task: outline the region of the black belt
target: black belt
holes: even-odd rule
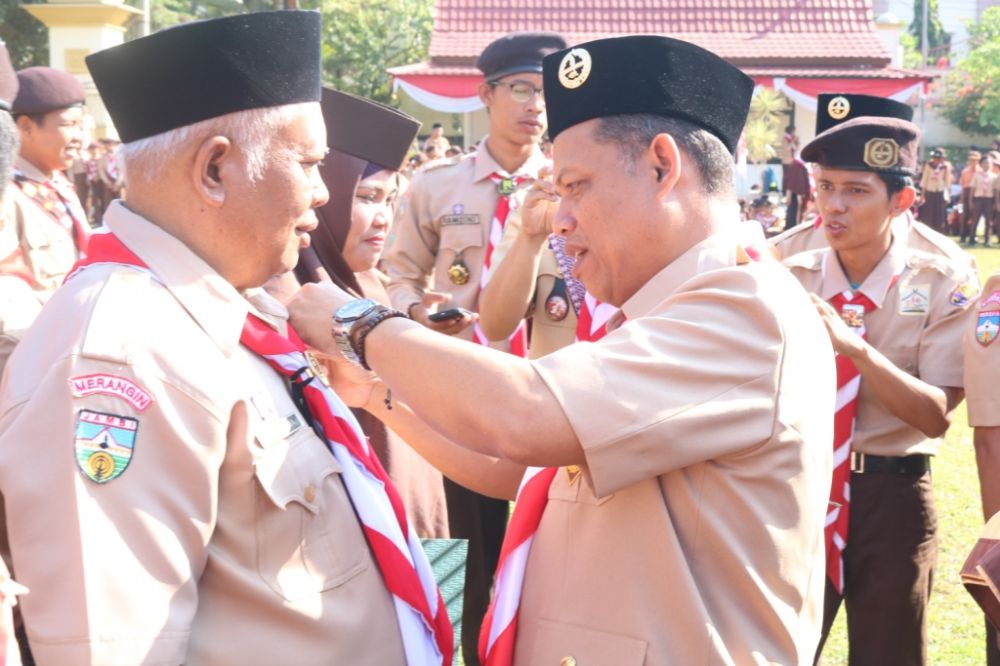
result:
[[[919,476],[930,470],[930,455],[918,454],[901,457],[872,455],[851,451],[851,471],[858,473],[877,473],[915,475]]]

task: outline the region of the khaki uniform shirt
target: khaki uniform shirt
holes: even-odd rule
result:
[[[874,302],[878,309],[864,315],[867,341],[900,369],[934,386],[963,387],[961,340],[979,285],[974,272],[966,265],[909,248],[896,239],[882,260],[860,286],[860,290]],[[890,413],[875,396],[866,381],[861,379],[852,449],[862,453],[886,456],[904,456],[914,454],[937,454],[941,439],[929,439],[922,432]],[[785,262],[806,289],[827,301],[850,286],[835,253],[828,249],[796,255]]]
[[[576,330],[578,319],[567,287],[565,295],[568,312],[563,320],[556,320],[547,312],[546,303],[557,281],[563,277],[556,258],[547,240],[535,269],[535,287],[528,313],[532,316],[531,336],[529,344],[529,358],[536,359],[575,342]],[[521,217],[518,211],[512,211],[505,226],[502,239],[495,249],[492,258],[491,270],[495,270],[507,255],[520,232],[521,224]]]
[[[723,232],[701,242],[656,275],[622,307],[629,321],[596,343],[576,343],[532,363],[560,403],[583,447],[588,468],[575,479],[560,469],[527,559],[514,660],[520,666],[555,664],[569,655],[580,664],[647,665],[761,663],[802,664],[811,662],[819,636],[825,575],[823,528],[828,499],[835,381],[833,355],[822,326],[803,290],[776,261],[740,264],[737,233]]]
[[[905,239],[909,248],[935,255],[943,256],[960,263],[964,263],[975,269],[976,265],[974,257],[963,249],[949,237],[934,230],[925,224],[915,220],[910,221],[905,215],[895,218],[892,223],[894,236]],[[817,227],[814,222],[807,222],[798,225],[769,240],[781,259],[787,259],[801,252],[826,248],[829,244],[822,226]]]
[[[372,664],[403,664],[403,649],[392,599],[371,556],[340,477],[341,467],[297,412],[282,377],[238,342],[247,311],[256,312],[278,329],[284,329],[285,309],[259,289],[241,295],[177,239],[115,202],[104,221],[158,276],[121,266],[99,265],[85,269],[52,297],[12,357],[0,393],[0,476],[14,576],[31,590],[20,603],[30,645],[38,664]],[[77,463],[76,446],[94,435],[81,423],[105,418],[132,433],[134,450],[122,474],[103,483],[90,480]],[[108,375],[122,379],[118,389],[101,388],[94,375]]]
[[[485,138],[474,153],[433,166],[415,176],[408,193],[408,203],[401,208],[396,224],[396,237],[383,259],[383,265],[390,278],[388,293],[395,307],[406,312],[412,304],[421,302],[424,292],[429,289],[451,294],[452,298],[441,309],[460,307],[477,312],[481,277],[490,228],[498,199],[497,185],[489,178],[492,173],[504,171],[488,152]],[[534,177],[547,161],[537,146],[532,155],[518,172]],[[448,269],[460,258],[468,269],[469,277],[464,285],[455,284],[448,276]],[[472,339],[473,329],[471,325],[457,337]],[[512,197],[512,203],[523,199],[523,192]],[[507,342],[496,345],[506,350]]]
[[[945,161],[936,166],[928,162],[924,166],[920,182],[921,189],[927,192],[946,192],[950,185],[952,178],[950,165]]]
[[[1000,349],[1000,343],[996,340],[1000,326],[1000,270],[988,279],[982,291],[981,297],[973,308],[973,314],[966,326],[964,341],[964,377],[969,425],[975,427],[1000,426]]]

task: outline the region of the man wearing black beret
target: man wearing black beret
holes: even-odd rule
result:
[[[906,121],[912,121],[914,112],[911,106],[891,99],[861,94],[843,93],[821,93],[817,100],[817,115],[815,131],[818,135],[837,125],[859,117],[897,118]],[[922,251],[947,257],[954,260],[964,261],[975,267],[975,259],[950,238],[920,221],[915,220],[910,210],[905,210],[894,222],[894,231],[897,236],[905,239],[908,246]],[[822,228],[823,221],[821,216],[814,220],[804,222],[771,239],[771,243],[783,259],[807,250],[826,248],[828,244]]]
[[[385,319],[377,305],[354,317],[363,305],[332,285],[306,286],[290,306],[294,323],[310,343],[333,352],[332,333],[347,358],[358,358],[377,373],[393,395],[441,431],[479,453],[492,478],[506,474],[509,495],[522,482],[503,548],[492,608],[484,623],[480,645],[487,664],[603,664],[808,663],[819,638],[823,587],[823,525],[828,498],[835,385],[833,355],[808,296],[785,269],[760,252],[761,228],[741,224],[733,183],[733,151],[746,119],[754,83],[738,69],[693,44],[663,37],[637,36],[594,41],[552,54],[544,59],[544,83],[554,147],[554,181],[561,198],[553,225],[576,260],[574,273],[595,297],[623,310],[606,336],[595,343],[577,343],[532,361],[438,336],[403,318]],[[457,480],[475,486],[482,467],[470,462],[467,476]]]
[[[20,148],[14,167],[14,180],[7,188],[7,202],[0,213],[0,272],[19,280],[20,284],[13,283],[7,297],[11,302],[0,315],[0,331],[7,343],[0,350],[0,372],[4,366],[13,344],[31,323],[44,303],[62,282],[74,263],[85,250],[90,234],[89,222],[72,184],[63,173],[75,158],[83,140],[83,104],[85,97],[83,86],[73,75],[49,67],[31,67],[17,73],[18,91],[9,108],[18,129]]]
[[[29,647],[37,664],[397,664],[446,666],[451,663],[452,633],[443,602],[398,494],[349,410],[326,385],[325,378],[288,324],[285,308],[259,288],[273,275],[291,271],[317,224],[315,210],[329,198],[318,168],[328,149],[320,99],[320,18],[318,12],[259,12],[185,24],[90,55],[86,64],[121,137],[128,185],[125,199],[111,204],[86,256],[52,297],[12,356],[0,392],[0,480],[13,573],[30,589],[30,604],[20,603]],[[25,454],[40,462],[25,466]]]
[[[485,285],[493,252],[510,213],[523,198],[523,185],[536,177],[547,162],[538,145],[546,129],[545,101],[542,90],[542,57],[567,45],[561,36],[549,33],[516,33],[503,36],[485,47],[476,64],[485,77],[478,91],[489,115],[488,135],[477,145],[475,152],[433,165],[415,177],[396,221],[396,239],[385,255],[384,264],[391,281],[388,290],[394,305],[431,329],[486,345],[491,344],[471,313],[478,311],[480,289]],[[509,511],[507,503],[476,494],[445,479],[451,536],[470,540],[463,619],[463,653],[467,665],[475,666],[478,630],[489,599],[489,593]],[[524,356],[526,352],[525,326],[522,321],[517,331],[492,346]],[[441,298],[428,291],[432,283],[435,291],[445,294],[443,309],[455,309],[456,317],[435,321],[427,318]]]
[[[829,247],[797,254],[785,262],[811,295],[837,354],[838,403],[833,437],[834,469],[826,531],[827,575],[823,637],[824,641],[842,601],[846,606],[851,663],[917,665],[926,663],[926,612],[937,553],[936,516],[931,485],[930,461],[950,423],[951,412],[963,398],[962,339],[980,284],[969,264],[911,248],[892,222],[912,206],[920,129],[904,119],[861,116],[832,127],[815,138],[802,152],[804,159],[815,164],[817,201]]]

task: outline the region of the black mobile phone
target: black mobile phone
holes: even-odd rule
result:
[[[433,322],[440,322],[460,318],[471,313],[463,308],[453,308],[428,315],[428,319]]]

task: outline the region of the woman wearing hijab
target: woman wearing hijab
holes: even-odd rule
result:
[[[311,246],[300,252],[299,262],[294,272],[299,283],[330,281],[382,304],[390,305],[386,291],[387,277],[376,268],[393,219],[399,186],[399,170],[421,124],[412,117],[375,102],[337,91],[324,88],[321,103],[327,127],[329,153],[319,170],[330,194],[328,203],[317,210],[319,225],[311,234]],[[441,473],[422,458],[378,419],[367,412],[356,408],[355,414],[401,496],[409,516],[419,536],[425,538],[448,537],[448,521]]]

